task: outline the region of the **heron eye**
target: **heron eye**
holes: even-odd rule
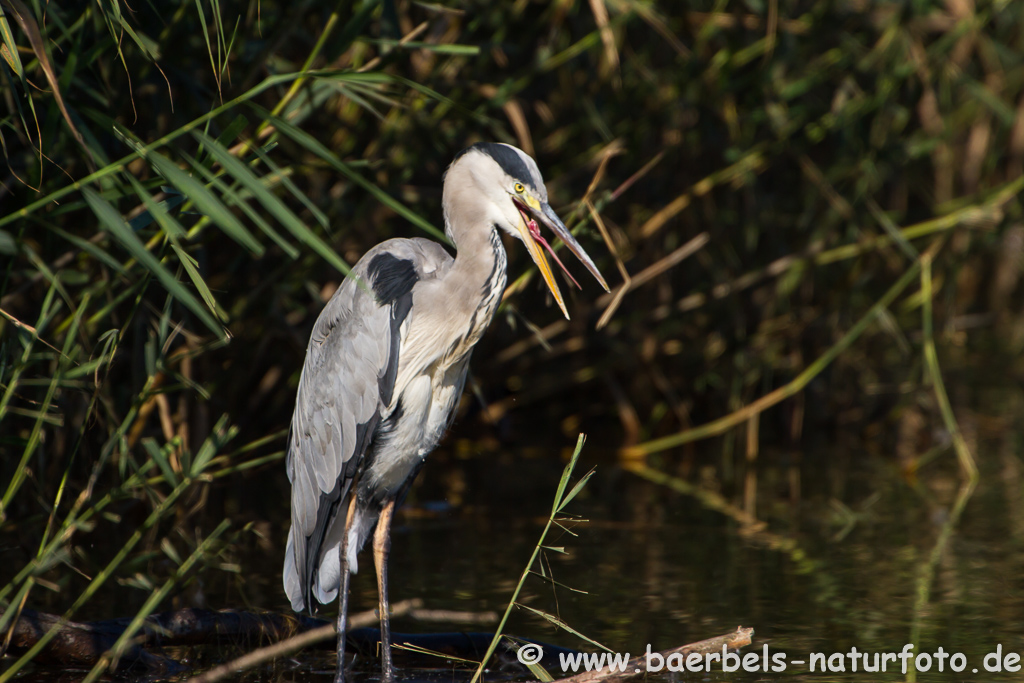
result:
[[[525,191],[525,188],[523,184],[518,182],[514,184],[514,188],[515,192],[521,194]]]

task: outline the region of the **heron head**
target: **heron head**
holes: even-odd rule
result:
[[[471,205],[479,214],[468,217],[471,222],[498,226],[523,242],[562,311],[569,318],[567,309],[543,249],[547,250],[570,279],[575,281],[542,235],[541,226],[549,228],[589,270],[607,291],[608,286],[591,259],[550,206],[544,181],[535,161],[521,149],[502,143],[477,143],[458,154],[446,173],[443,202],[447,229],[451,232],[453,225],[466,223],[453,212],[469,211]]]

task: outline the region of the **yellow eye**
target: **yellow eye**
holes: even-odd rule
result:
[[[514,188],[515,192],[521,194],[525,191],[525,188],[523,184],[517,182],[516,184],[515,182]]]

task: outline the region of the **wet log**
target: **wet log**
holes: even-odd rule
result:
[[[193,680],[207,683],[310,646],[334,649],[334,625],[331,621],[305,616],[226,610],[184,609],[151,615],[133,638],[133,644],[122,654],[117,664],[117,673],[181,674],[189,669],[165,653],[164,648],[191,646],[229,646],[252,651],[237,659],[205,672]],[[71,668],[90,668],[106,656],[132,620],[127,618],[82,623],[61,621],[59,616],[25,609],[13,625],[6,655],[19,655],[31,649],[50,630],[57,627],[57,633],[34,658],[35,664]],[[494,635],[490,633],[456,632],[428,634],[391,634],[396,666],[412,669],[448,668],[460,660],[480,661]],[[347,649],[363,661],[376,662],[379,649],[379,629],[366,627],[378,619],[373,611],[351,615]],[[662,655],[719,652],[724,645],[733,650],[749,644],[753,630],[740,628],[736,632],[667,651]],[[630,661],[623,672],[593,671],[562,679],[568,683],[616,683],[635,677],[634,668],[643,668],[642,657]],[[393,608],[393,617],[408,616],[437,620],[471,621],[482,616],[462,613],[445,615],[420,609],[419,600],[398,602]],[[515,656],[519,647],[504,639],[489,667],[520,675],[529,671]],[[560,657],[577,651],[527,639],[514,639],[542,646],[544,655],[539,664],[556,676],[562,674]]]
[[[723,652],[723,647],[732,652],[750,644],[754,632],[752,628],[746,628],[739,626],[734,632],[657,653],[667,661],[670,656],[677,655],[684,659],[694,653],[703,655]],[[583,672],[557,681],[557,683],[619,683],[648,675],[646,667],[646,655],[630,659],[622,669],[614,671],[607,667],[593,671]]]
[[[89,668],[106,652],[113,647],[124,626],[114,630],[105,622],[90,624],[71,622],[62,623],[59,616],[25,609],[14,624],[5,655],[19,655],[34,647],[53,627],[59,630],[34,658],[37,663],[72,668]],[[149,652],[139,645],[134,645],[123,655],[123,661],[127,667],[138,667],[154,672],[173,672],[182,668],[176,662]]]
[[[305,646],[313,645],[327,649],[334,649],[334,621],[299,615],[228,610],[218,611],[188,608],[180,610],[150,615],[133,638],[133,645],[120,656],[117,669],[144,669],[155,672],[176,671],[179,665],[171,659],[156,653],[165,648],[191,646],[230,646],[248,651],[305,634]],[[14,624],[6,654],[19,656],[33,647],[55,626],[58,632],[33,659],[38,664],[80,668],[91,667],[110,650],[131,622],[131,618],[120,618],[82,623],[61,621],[60,616],[24,609]],[[478,657],[483,655],[491,634],[455,633],[451,634],[393,634],[393,642],[407,643],[416,648],[450,652],[456,657],[479,650]],[[393,605],[392,617],[406,616],[423,621],[494,622],[498,616],[492,613],[448,612],[422,609],[420,600],[406,600]],[[365,626],[377,623],[378,617],[373,610],[349,616],[348,648],[354,653],[372,654],[378,650],[379,631]],[[415,665],[423,655],[410,652],[408,658]],[[400,651],[398,660],[407,659]]]
[[[119,658],[119,669],[144,669],[155,672],[175,671],[179,666],[177,662],[149,651],[172,647],[195,646],[232,646],[251,649],[287,640],[297,635],[326,628],[332,629],[334,622],[309,616],[229,610],[218,611],[188,608],[174,611],[154,614],[145,619],[142,627],[133,637],[133,645]],[[48,631],[57,627],[57,633],[33,659],[38,664],[80,668],[93,666],[112,648],[131,622],[132,618],[120,618],[83,623],[64,621],[57,615],[24,609],[14,623],[6,655],[20,655],[34,647]],[[354,615],[349,620],[353,628],[377,622],[377,616],[371,611]],[[394,613],[399,616],[416,612],[421,601],[411,600],[396,604]],[[334,647],[331,643],[324,642],[324,648]],[[360,641],[353,645],[359,647],[365,645]]]
[[[255,647],[279,641],[326,624],[324,620],[299,616],[229,610],[219,611],[196,609],[184,609],[151,615],[133,639],[133,645],[120,656],[119,670],[146,670],[152,672],[173,672],[183,668],[176,661],[147,650],[178,646],[235,644],[245,647]],[[130,617],[82,623],[61,621],[60,616],[24,609],[14,625],[6,654],[20,655],[35,646],[49,630],[57,627],[57,633],[34,658],[35,663],[66,667],[89,668],[111,649],[130,623]]]

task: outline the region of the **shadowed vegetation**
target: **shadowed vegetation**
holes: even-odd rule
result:
[[[1019,475],[1019,444],[1009,432],[1021,420],[1024,143],[1024,16],[1006,3],[706,2],[688,5],[631,0],[424,3],[395,0],[126,3],[0,0],[0,141],[5,157],[0,186],[0,609],[0,634],[24,606],[87,619],[148,613],[173,606],[285,608],[276,577],[254,582],[245,556],[279,567],[288,520],[282,451],[310,327],[348,268],[371,246],[394,235],[442,238],[441,175],[455,153],[476,140],[510,141],[534,156],[550,184],[551,203],[598,263],[614,291],[588,285],[569,296],[570,322],[550,305],[523,249],[510,249],[510,286],[503,307],[478,348],[460,417],[442,452],[449,503],[460,505],[461,458],[524,449],[554,454],[585,431],[590,452],[718,512],[798,564],[805,559],[788,525],[802,500],[814,497],[844,537],[858,522],[843,463],[805,461],[805,441],[851,442],[886,463],[869,489],[916,491],[921,514],[939,518],[905,543],[915,549],[908,624],[912,641],[927,633],[934,575],[980,479]],[[809,467],[834,483],[822,494],[801,483]],[[1014,455],[988,459],[978,448],[988,438]],[[5,660],[4,682],[32,658]]]

